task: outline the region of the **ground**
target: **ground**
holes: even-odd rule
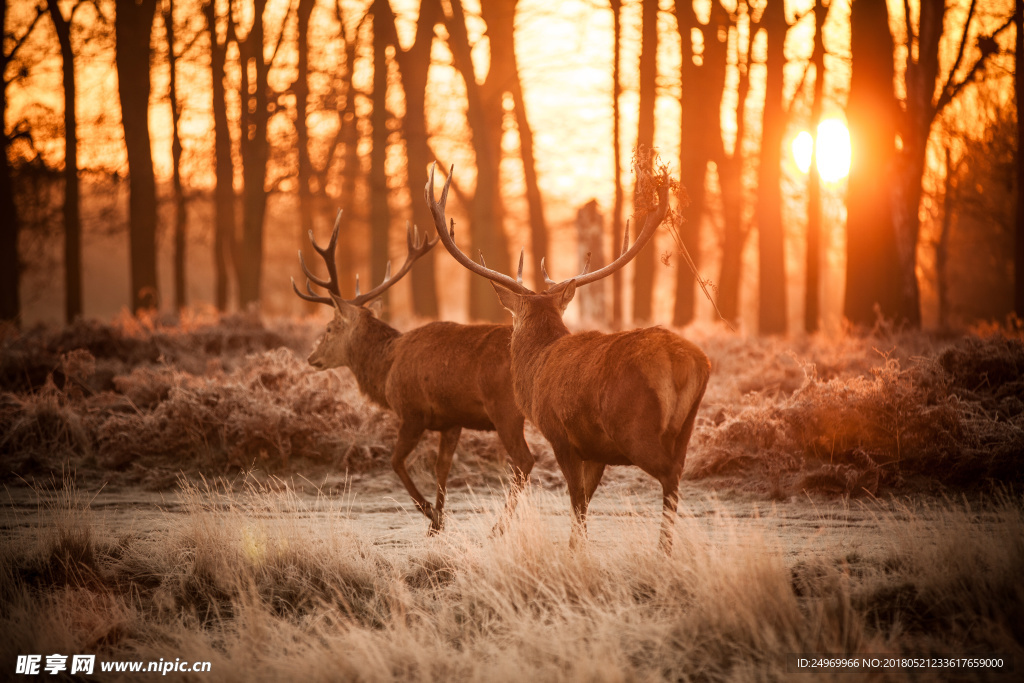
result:
[[[361,398],[347,371],[314,373],[302,360],[318,327],[314,321],[268,328],[249,319],[174,326],[133,321],[7,335],[0,356],[0,446],[5,466],[0,538],[0,666],[9,678],[28,654],[96,654],[98,664],[210,662],[210,673],[170,670],[172,680],[204,680],[792,680],[800,654],[858,659],[856,673],[817,670],[807,680],[1010,680],[1024,659],[1024,506],[1022,494],[1024,348],[1019,331],[998,328],[951,339],[880,331],[866,337],[761,340],[696,328],[685,333],[709,352],[714,369],[687,460],[671,554],[659,551],[660,488],[634,468],[610,468],[590,508],[588,542],[571,550],[569,500],[548,445],[531,425],[525,435],[539,462],[505,535],[493,535],[509,480],[504,454],[494,434],[466,431],[460,443],[449,484],[447,528],[434,537],[387,464],[396,421]],[[432,499],[433,435],[417,448],[411,474]],[[137,680],[146,675],[103,670],[82,680]]]

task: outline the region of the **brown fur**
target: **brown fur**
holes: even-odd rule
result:
[[[522,294],[494,285],[501,301],[515,317],[511,346],[513,387],[518,405],[548,439],[567,482],[573,509],[581,529],[585,533],[586,510],[606,465],[635,465],[660,481],[663,489],[662,547],[670,548],[679,484],[696,415],[710,375],[710,361],[698,347],[675,334],[657,327],[609,334],[594,332],[570,334],[560,318],[576,290],[572,279],[541,294]]]
[[[514,480],[506,508],[509,513],[515,506],[517,490],[524,484],[535,462],[523,436],[524,418],[512,397],[509,325],[463,325],[446,322],[431,323],[403,334],[376,318],[366,308],[336,301],[336,314],[308,361],[317,368],[350,367],[362,392],[374,402],[395,412],[400,422],[398,439],[392,453],[392,465],[421,512],[431,519],[432,533],[442,528],[446,481],[461,429],[496,430],[512,461]],[[405,461],[426,430],[441,432],[436,469],[437,497],[433,507],[420,493],[406,470]]]

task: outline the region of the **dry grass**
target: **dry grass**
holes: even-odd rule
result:
[[[564,518],[541,515],[548,494],[534,490],[521,502],[508,535],[486,537],[498,509],[477,516],[459,529],[403,548],[380,546],[348,516],[343,499],[332,507],[291,492],[252,486],[240,490],[202,483],[183,487],[185,513],[174,517],[159,540],[96,537],[87,503],[70,485],[57,489],[56,502],[43,509],[33,543],[4,541],[0,565],[4,662],[26,652],[96,652],[100,658],[156,659],[170,655],[211,661],[216,680],[404,680],[785,680],[787,653],[884,654],[970,653],[1024,656],[1021,574],[1024,569],[1024,500],[1008,495],[973,506],[948,502],[937,510],[877,507],[881,532],[892,544],[879,557],[852,557],[841,548],[824,548],[818,559],[792,563],[778,538],[745,534],[744,520],[719,520],[728,533],[714,540],[696,518],[679,519],[675,554],[668,558],[657,552],[651,520],[627,515],[623,534],[572,553],[565,545]],[[921,680],[897,671],[889,680]]]

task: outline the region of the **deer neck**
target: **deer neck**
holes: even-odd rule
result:
[[[551,346],[560,339],[570,334],[557,311],[544,311],[545,315],[528,316],[514,328],[511,339],[510,351],[513,388],[517,403],[525,415],[532,418],[532,400],[537,372],[547,359]]]
[[[355,330],[350,351],[350,366],[361,392],[380,406],[390,408],[385,395],[386,381],[394,359],[394,346],[401,333],[385,323],[371,316],[367,316],[359,322],[359,329]]]

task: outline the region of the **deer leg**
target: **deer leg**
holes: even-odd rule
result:
[[[585,512],[594,493],[602,478],[606,466],[602,463],[590,461],[583,461],[583,481],[585,497]]]
[[[666,555],[670,555],[673,542],[674,527],[679,495],[678,488],[679,476],[662,479],[663,493],[663,513],[659,547]]]
[[[528,482],[530,473],[535,463],[535,459],[528,446],[523,436],[523,418],[520,416],[507,423],[496,423],[496,430],[501,441],[510,457],[512,470],[512,480],[503,512],[499,520],[491,532],[492,536],[504,534],[507,523],[516,507],[519,494]]]
[[[587,500],[584,482],[583,461],[574,449],[567,448],[565,449],[555,449],[556,459],[566,480],[574,517],[573,527],[570,537],[570,549],[577,550],[586,539],[586,520]]]
[[[435,466],[435,470],[437,481],[437,492],[436,501],[431,515],[431,523],[428,533],[432,535],[437,533],[442,529],[444,521],[443,514],[446,492],[446,484],[453,458],[462,428],[457,426],[441,432],[439,442],[438,454]]]
[[[415,424],[403,421],[399,429],[398,439],[393,450],[391,460],[392,466],[411,496],[418,510],[433,521],[432,509],[430,503],[424,498],[415,485],[407,471],[405,463],[408,456],[418,443],[425,429],[419,424]]]

